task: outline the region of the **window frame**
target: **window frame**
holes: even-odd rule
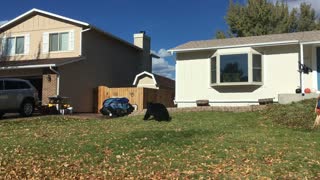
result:
[[[70,42],[70,31],[61,31],[57,32],[49,32],[48,35],[48,52],[51,53],[55,53],[68,52],[72,51],[70,49],[69,40]],[[67,50],[61,50],[60,47],[60,38],[61,36],[59,35],[64,34],[66,33],[67,35],[68,33]],[[56,50],[52,51],[51,48],[51,40],[50,36],[54,34],[57,34],[58,36],[58,41],[57,39],[58,46],[58,50]]]
[[[26,41],[26,35],[15,35],[13,36],[5,37],[5,44],[4,53],[5,51],[4,55],[8,57],[13,56],[17,56],[26,55],[26,51],[25,47]],[[17,54],[17,38],[23,38],[23,53],[21,53]],[[8,47],[9,49],[8,44],[9,46],[8,40],[10,39],[14,39],[14,52],[13,54],[9,54]]]
[[[210,84],[212,87],[217,86],[230,86],[247,85],[262,86],[263,84],[264,78],[263,74],[264,69],[263,64],[264,55],[260,53],[251,48],[234,48],[232,49],[220,49],[215,52],[211,57],[210,60]],[[248,82],[221,82],[220,75],[221,61],[220,57],[224,55],[236,55],[240,54],[247,54],[248,56],[247,62],[248,68]],[[253,81],[253,69],[254,71],[253,64],[253,55],[260,55],[261,57],[261,82]],[[212,65],[211,64],[214,57],[216,58],[216,83],[211,83],[213,82],[212,78],[212,74],[213,70],[211,69]]]

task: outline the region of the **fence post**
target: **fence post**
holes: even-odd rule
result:
[[[99,113],[99,111],[102,107],[102,104],[106,97],[106,93],[107,87],[103,86],[99,86],[98,89],[98,97],[97,104],[98,102],[97,109],[97,113]]]

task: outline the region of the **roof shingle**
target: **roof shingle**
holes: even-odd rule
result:
[[[309,42],[316,41],[320,41],[320,31],[308,31],[304,32],[288,33],[280,34],[266,35],[260,36],[242,37],[238,38],[216,39],[211,40],[193,41],[183,44],[172,49],[170,50],[173,51],[189,49],[210,48],[217,48],[225,46],[230,46],[245,45],[263,43],[281,42],[290,41]]]

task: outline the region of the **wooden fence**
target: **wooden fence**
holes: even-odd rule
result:
[[[130,104],[135,104],[138,106],[138,110],[142,110],[146,108],[148,102],[161,103],[165,105],[167,107],[174,107],[174,97],[175,93],[174,90],[168,89],[153,89],[137,87],[117,88],[109,88],[105,86],[99,86],[97,92],[97,113],[102,107],[103,101],[108,98],[115,97],[125,97],[129,99]]]

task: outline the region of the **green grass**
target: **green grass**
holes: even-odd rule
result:
[[[85,177],[89,178],[122,179],[132,177],[136,179],[163,178],[169,179],[178,177],[187,178],[215,177],[220,178],[310,178],[319,177],[320,161],[320,130],[313,131],[301,128],[291,128],[267,119],[265,113],[245,113],[194,112],[172,114],[173,118],[171,122],[143,121],[141,116],[107,120],[82,120],[58,116],[33,118],[26,120],[12,120],[0,121],[0,178],[53,178],[64,179]]]
[[[270,120],[278,124],[284,125],[284,126],[297,129],[307,129],[305,130],[311,129],[315,119],[316,115],[314,111],[315,107],[316,101],[315,99],[311,99],[309,100],[305,100],[301,102],[295,103],[293,103],[289,105],[273,105],[268,108],[268,110],[263,112],[265,119]]]

